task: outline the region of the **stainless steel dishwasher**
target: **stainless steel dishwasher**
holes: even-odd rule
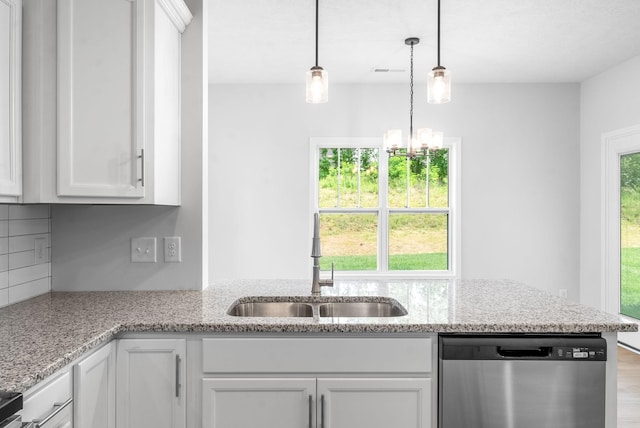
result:
[[[605,376],[607,353],[605,340],[597,336],[575,335],[570,336],[488,335],[440,335],[439,340],[439,428],[605,428]]]

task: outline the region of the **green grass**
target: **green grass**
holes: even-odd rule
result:
[[[389,270],[447,270],[447,253],[429,253],[427,254],[414,254],[392,255],[389,259]],[[375,255],[367,256],[326,256],[321,259],[321,270],[330,270],[332,261],[334,263],[336,271],[340,270],[357,271],[377,269]]]
[[[621,313],[634,318],[640,319],[640,248],[621,248],[621,298],[620,309]]]

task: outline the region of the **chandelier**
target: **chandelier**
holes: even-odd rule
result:
[[[443,133],[439,131],[434,131],[429,128],[414,129],[413,124],[413,105],[414,85],[413,81],[414,71],[414,46],[419,43],[419,38],[415,37],[406,38],[404,43],[410,47],[410,89],[409,134],[407,139],[406,148],[403,144],[402,133],[402,129],[392,129],[387,131],[384,135],[384,145],[387,152],[391,156],[404,156],[408,158],[412,158],[418,156],[429,156],[429,150],[437,150],[441,148],[443,144]]]

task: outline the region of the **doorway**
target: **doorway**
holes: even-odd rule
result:
[[[604,288],[605,296],[605,307],[608,312],[618,315],[632,322],[640,323],[640,126],[618,130],[603,135],[604,155],[604,249],[603,253],[605,280]],[[618,341],[636,349],[640,349],[640,333],[619,333]]]

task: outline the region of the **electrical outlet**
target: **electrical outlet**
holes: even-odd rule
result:
[[[568,298],[567,289],[559,289],[559,293],[560,297],[567,299]]]
[[[131,238],[131,263],[156,263],[157,259],[156,254],[156,237],[142,237],[138,238]]]
[[[164,237],[164,258],[165,262],[181,262],[181,237]]]
[[[34,260],[36,264],[46,263],[47,259],[47,255],[46,238],[35,238],[34,241],[35,258]]]

